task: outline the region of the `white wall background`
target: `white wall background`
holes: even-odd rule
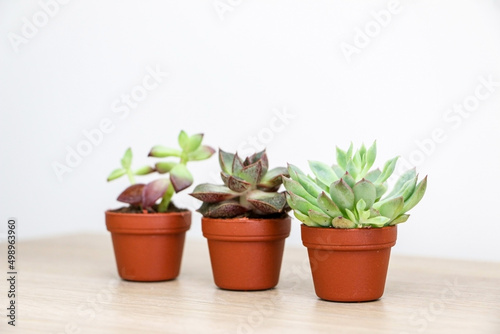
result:
[[[500,261],[498,201],[500,154],[500,4],[499,0],[466,1],[395,1],[396,9],[381,27],[374,17],[391,6],[388,1],[229,1],[70,1],[64,4],[53,1],[0,1],[0,145],[1,149],[0,210],[4,236],[7,217],[17,216],[22,239],[81,232],[105,232],[104,210],[121,206],[114,198],[127,184],[126,178],[107,184],[105,180],[129,145],[134,149],[136,166],[153,161],[145,156],[153,144],[175,145],[180,128],[192,133],[205,132],[205,143],[231,151],[266,144],[272,166],[284,165],[289,161],[307,169],[307,158],[333,163],[335,146],[346,147],[351,140],[357,145],[378,139],[379,165],[396,154],[416,165],[422,175],[429,175],[428,192],[407,223],[400,225],[396,253],[431,256]],[[104,118],[112,121],[112,129],[60,182],[52,166],[54,162],[64,164],[69,149],[74,149],[85,140],[84,132],[97,128]],[[170,74],[125,116],[120,96],[131,93],[147,74],[147,67]],[[211,182],[219,169],[216,157],[208,161],[191,164],[197,182]],[[269,130],[277,111],[293,114],[282,127]],[[175,198],[178,205],[195,209],[199,204],[184,192]],[[201,238],[200,216],[195,214],[190,239]],[[288,244],[300,244],[299,224],[296,220]],[[341,49],[348,44],[358,52],[347,58]],[[372,37],[358,37],[366,28]],[[493,85],[486,87],[481,80],[493,80]],[[258,145],[248,143],[256,136]],[[214,3],[225,12],[217,13]]]

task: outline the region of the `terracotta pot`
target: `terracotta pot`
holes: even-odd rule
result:
[[[346,302],[356,302],[377,300],[383,295],[390,255],[391,247],[395,245],[397,236],[397,227],[393,226],[381,228],[359,229],[342,229],[311,227],[302,224],[301,231],[303,244],[307,247],[316,295],[324,300]]]
[[[119,213],[106,211],[106,228],[111,232],[115,256],[119,275],[122,279],[134,281],[161,281],[175,279],[179,274],[186,232],[191,226],[191,211],[166,213],[138,214]]]
[[[273,219],[256,219],[242,218],[224,219],[202,218],[202,227],[203,235],[207,238],[213,274],[215,283],[219,288],[231,290],[263,290],[273,288],[278,284],[285,241],[289,235],[291,226],[291,220],[289,216],[285,218]]]

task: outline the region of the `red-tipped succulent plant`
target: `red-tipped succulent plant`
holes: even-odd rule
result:
[[[278,192],[282,182],[282,176],[289,176],[286,167],[277,167],[268,171],[268,160],[265,150],[254,154],[242,160],[237,154],[228,153],[219,149],[219,162],[222,170],[220,175],[225,185],[199,184],[190,195],[202,201],[202,205],[198,210],[204,217],[217,218],[231,218],[239,216],[265,217],[288,212],[290,208],[287,204],[284,192]]]
[[[180,161],[167,161],[157,162],[154,167],[144,166],[136,170],[131,170],[132,156],[131,148],[127,149],[121,161],[122,167],[114,170],[107,179],[109,181],[116,179],[124,175],[128,176],[131,185],[127,188],[118,196],[117,200],[129,204],[133,208],[137,208],[143,211],[158,212],[165,212],[168,210],[173,194],[181,191],[192,185],[193,181],[193,177],[187,168],[188,161],[196,161],[208,159],[216,152],[211,146],[201,145],[203,138],[203,134],[197,134],[189,136],[182,130],[178,137],[178,142],[181,149],[174,149],[163,146],[154,146],[150,151],[149,156],[158,158],[169,157],[177,157]],[[162,174],[169,174],[169,178],[161,178],[145,184],[135,182],[135,175],[146,175],[155,172]],[[158,206],[156,203],[161,197],[161,201]]]

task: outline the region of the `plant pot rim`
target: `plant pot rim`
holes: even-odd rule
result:
[[[352,228],[346,229],[338,228],[312,227],[302,224],[301,227],[301,234],[303,245],[308,248],[329,250],[346,251],[376,250],[391,247],[395,245],[397,237],[397,225],[378,228]]]
[[[191,223],[191,211],[188,210],[179,212],[153,213],[144,214],[136,213],[127,213],[113,212],[108,209],[105,213],[107,230],[112,233],[133,234],[172,234],[181,233],[189,230]]]
[[[353,228],[339,228],[329,227],[313,226],[309,226],[302,223],[301,226],[302,227],[309,229],[313,229],[334,230],[339,232],[344,231],[362,231],[375,230],[379,230],[395,228],[398,226],[396,225],[380,227],[373,227]]]
[[[264,217],[266,216],[260,217],[240,217],[222,218],[218,218],[208,217],[202,216],[202,220],[212,221],[210,220],[225,221],[246,221],[244,222],[252,221],[273,220],[282,220],[290,218],[291,220],[291,216],[287,214],[282,215],[284,216],[276,217]]]
[[[202,231],[204,236],[208,239],[226,241],[259,241],[283,239],[289,236],[291,228],[291,217],[288,215],[275,218],[250,218],[246,217],[224,218],[216,218],[202,217]]]
[[[115,215],[145,215],[143,216],[152,215],[173,215],[178,214],[183,215],[181,214],[191,213],[191,211],[187,209],[183,209],[178,211],[166,212],[156,212],[150,213],[126,212],[118,212],[114,211],[117,209],[109,209],[105,211],[106,214]]]

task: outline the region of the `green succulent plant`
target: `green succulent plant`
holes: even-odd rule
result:
[[[214,149],[206,145],[202,145],[203,134],[196,134],[189,137],[186,132],[181,131],[178,137],[178,142],[181,149],[174,149],[159,145],[152,148],[149,154],[150,157],[164,158],[165,157],[174,157],[179,158],[179,161],[165,161],[157,162],[154,168],[149,166],[144,166],[136,170],[132,170],[131,166],[132,162],[132,149],[127,149],[121,161],[121,167],[114,170],[107,179],[109,181],[117,179],[126,174],[131,184],[118,196],[117,200],[128,204],[132,207],[136,207],[142,210],[162,212],[166,212],[168,209],[174,194],[188,188],[193,182],[193,177],[187,167],[188,162],[208,159],[215,153]],[[161,178],[145,184],[135,182],[135,175],[146,175],[155,172],[162,174],[169,174],[169,178]],[[156,203],[161,197],[161,201],[155,209],[153,209]]]
[[[242,160],[237,154],[228,153],[219,149],[219,160],[223,185],[216,185],[207,183],[198,185],[190,195],[202,201],[202,205],[198,210],[204,217],[219,218],[230,218],[240,216],[255,216],[259,217],[285,213],[290,210],[286,202],[285,192],[278,192],[282,182],[282,176],[289,176],[286,167],[277,167],[268,171],[268,159],[265,150],[254,154]]]
[[[427,176],[418,183],[418,176],[415,169],[408,170],[401,175],[390,192],[384,196],[388,189],[387,181],[394,171],[398,156],[386,162],[382,170],[378,169],[370,170],[376,159],[376,141],[372,146],[367,149],[364,145],[354,152],[352,143],[347,151],[336,148],[336,164],[332,166],[316,161],[309,161],[309,165],[315,177],[307,175],[294,165],[288,164],[289,177],[283,176],[283,183],[287,191],[287,202],[294,211],[295,217],[308,226],[343,228],[383,227],[405,222],[409,217],[406,212],[413,208],[423,198],[427,185]]]

